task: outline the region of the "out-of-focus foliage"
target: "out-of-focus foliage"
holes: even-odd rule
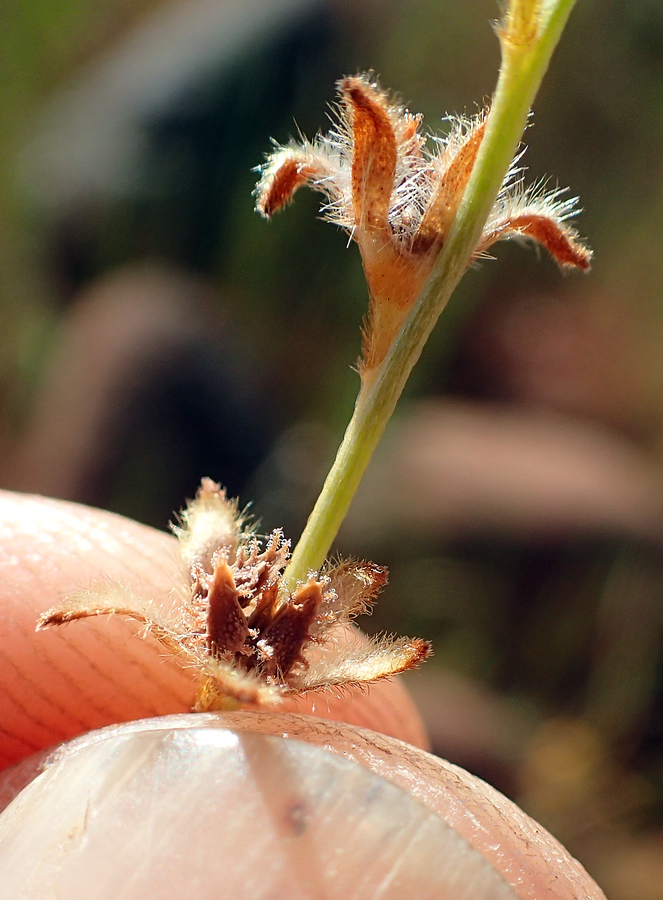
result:
[[[493,0],[291,0],[270,3],[269,28],[253,4],[217,1],[213,18],[220,49],[196,68],[196,39],[183,48],[182,29],[158,43],[159,66],[144,55],[145,80],[108,94],[111,79],[135,66],[152,25],[176,0],[45,0],[7,5],[0,57],[0,327],[0,449],[6,458],[4,484],[99,503],[162,525],[204,474],[225,482],[262,516],[265,530],[282,523],[293,537],[302,525],[353,403],[365,290],[358,256],[339,233],[320,222],[309,194],[268,225],[254,214],[251,193],[268,140],[326,129],[325,112],[339,76],[370,68],[432,127],[445,112],[474,112],[494,86],[499,49],[488,23],[498,15]],[[562,276],[551,262],[513,243],[468,273],[433,337],[341,540],[342,549],[390,565],[393,581],[370,627],[421,634],[435,641],[436,658],[416,681],[437,749],[510,791],[579,855],[613,900],[657,900],[663,896],[663,336],[663,7],[658,0],[579,0],[536,103],[524,161],[534,178],[550,175],[582,198],[579,228],[596,253],[589,277]],[[119,143],[100,148],[119,168],[111,174],[87,150],[113,116]],[[169,72],[169,53],[184,73],[164,86],[149,73]],[[180,0],[203,23],[213,6]],[[134,156],[123,170],[120,143],[128,134]],[[234,48],[223,14],[242,39]],[[241,8],[252,9],[252,21],[240,22]]]
[[[2,6],[3,32],[0,59],[0,275],[2,338],[0,342],[0,378],[3,388],[3,409],[18,417],[25,395],[14,379],[28,378],[34,366],[34,342],[42,343],[44,328],[50,324],[49,308],[52,289],[47,273],[35,268],[35,257],[41,261],[44,248],[32,233],[25,194],[17,170],[22,152],[31,135],[41,108],[75,70],[103,50],[144,11],[157,4],[155,0],[106,0],[97,4],[83,0],[39,0],[26,4],[15,4],[8,0]]]

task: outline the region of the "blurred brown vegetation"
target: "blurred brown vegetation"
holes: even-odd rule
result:
[[[499,52],[488,23],[498,14],[493,0],[410,0],[245,0],[79,0],[6,3],[0,71],[0,445],[3,485],[102,505],[162,527],[203,475],[215,477],[252,506],[266,530],[281,524],[294,539],[301,528],[352,407],[365,291],[357,253],[317,218],[316,199],[305,195],[268,225],[253,213],[251,191],[268,140],[322,129],[337,77],[370,67],[435,129],[443,112],[472,112],[493,88]],[[412,679],[437,752],[479,773],[515,798],[578,855],[613,900],[663,899],[663,362],[663,8],[657,0],[580,0],[537,101],[525,161],[534,179],[549,174],[583,199],[578,226],[596,252],[589,277],[563,276],[549,260],[512,243],[467,274],[430,344],[340,538],[338,549],[390,565],[392,582],[368,627],[420,634],[435,641],[436,659]]]

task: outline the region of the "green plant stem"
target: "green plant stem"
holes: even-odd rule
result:
[[[501,35],[502,62],[484,138],[456,217],[433,272],[384,361],[362,384],[352,417],[324,485],[286,570],[287,582],[291,588],[323,564],[370,460],[407,381],[439,316],[468,266],[524,131],[531,106],[567,20],[576,0],[542,0],[531,5],[538,8],[535,32],[530,42],[511,41],[508,35]]]

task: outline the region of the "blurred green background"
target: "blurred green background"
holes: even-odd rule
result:
[[[353,370],[366,298],[359,257],[340,232],[320,221],[316,197],[305,193],[271,224],[254,214],[251,193],[269,141],[324,130],[338,77],[370,68],[436,131],[445,112],[473,113],[492,92],[499,61],[493,0],[168,0],[40,0],[18,5],[5,0],[0,75],[0,484],[100,505],[164,528],[204,474],[218,479],[252,507],[264,530],[280,525],[297,538],[351,411],[359,379]],[[495,246],[495,259],[471,268],[436,330],[339,539],[339,550],[389,565],[392,583],[365,628],[415,633],[435,641],[436,657],[410,682],[430,728],[434,749],[495,783],[556,834],[580,858],[613,900],[663,899],[663,102],[663,7],[658,0],[579,0],[535,106],[525,160],[531,180],[547,175],[582,198],[578,227],[596,252],[590,276],[564,275],[543,255],[513,243]]]

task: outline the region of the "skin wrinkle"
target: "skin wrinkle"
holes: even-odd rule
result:
[[[6,682],[3,686],[2,699],[15,707],[18,714],[24,718],[36,730],[42,729],[48,734],[48,730],[44,725],[43,721],[28,711],[25,706],[6,686]],[[42,744],[34,744],[16,735],[3,726],[1,730],[3,734],[5,734],[17,740],[22,740],[33,749],[37,749]],[[21,671],[17,669],[14,663],[3,654],[0,661],[7,661],[16,673],[15,683],[20,684],[22,675]]]
[[[108,724],[118,719],[118,696],[127,701],[133,718],[163,712],[163,704],[155,702],[162,689],[171,695],[173,683],[177,684],[175,710],[189,710],[194,689],[193,680],[169,677],[160,666],[161,652],[132,638],[128,628],[125,641],[116,633],[126,629],[119,623],[114,627],[115,635],[89,631],[82,644],[74,634],[63,642],[45,641],[33,633],[37,610],[35,600],[45,609],[61,596],[46,579],[61,582],[68,571],[81,570],[81,588],[94,574],[85,561],[86,551],[72,551],[82,530],[98,542],[101,558],[114,559],[115,573],[119,567],[124,574],[132,573],[132,564],[154,570],[143,561],[157,557],[154,542],[138,552],[130,530],[122,529],[127,557],[120,556],[121,542],[107,542],[108,527],[88,527],[93,515],[81,507],[74,507],[77,517],[52,502],[46,516],[36,516],[33,522],[25,514],[25,506],[32,498],[23,498],[18,503],[7,494],[2,517],[17,525],[9,535],[23,547],[39,547],[40,555],[22,553],[20,571],[12,567],[9,580],[3,578],[6,610],[19,609],[10,617],[16,633],[10,640],[6,628],[0,650],[0,661],[5,660],[6,703],[23,711],[19,720],[14,713],[5,714],[4,732],[8,732],[7,721],[14,721],[16,730],[31,722],[30,731],[36,731],[37,747],[77,734],[93,726]],[[67,534],[67,540],[54,550],[50,534]],[[108,674],[96,658],[105,656],[107,665],[112,659],[112,669]],[[16,745],[5,758],[8,763],[16,761]],[[44,708],[35,716],[25,707],[36,705]],[[121,666],[115,662],[119,649],[123,657]],[[76,714],[76,706],[86,710],[84,717]],[[136,685],[137,672],[146,683]],[[41,537],[35,533],[35,526],[43,529]],[[104,703],[99,703],[99,693],[105,694]],[[159,576],[153,580],[164,582],[167,578]]]
[[[127,678],[123,677],[121,683],[116,673],[112,678],[107,674],[101,666],[95,664],[93,660],[94,647],[90,648],[92,652],[84,653],[75,643],[70,642],[69,647],[98,678],[100,683],[95,684],[95,690],[99,690],[101,684],[108,684],[111,694],[109,699],[102,707],[94,702],[94,693],[84,689],[86,682],[85,678],[81,683],[76,683],[77,690],[83,701],[96,710],[105,722],[112,711],[112,694],[122,689],[127,697],[132,700],[138,705],[146,707],[149,715],[158,715],[158,708],[150,703],[146,703],[139,685],[135,685],[135,679],[130,677],[130,673],[126,672]],[[112,642],[104,641],[103,634],[100,630],[90,634],[90,641],[103,646],[112,653]],[[146,667],[134,664],[146,677],[147,682],[155,680],[147,674],[151,671]],[[127,668],[135,662],[127,658],[131,641],[123,649]],[[125,673],[124,668],[120,672],[124,677]]]
[[[92,691],[99,688],[105,682],[109,688],[108,701],[102,706],[91,701],[92,694],[83,687],[85,681],[75,680],[67,670],[62,670],[62,676],[66,689],[66,695],[70,700],[70,704],[65,708],[56,703],[59,693],[57,686],[48,686],[53,688],[43,695],[49,706],[58,705],[62,712],[62,718],[66,724],[61,726],[58,722],[46,720],[51,734],[61,734],[61,738],[72,736],[94,727],[99,727],[114,721],[117,715],[113,698],[122,688],[112,677],[104,676],[98,681],[94,681]],[[132,698],[133,704],[139,715],[156,715],[161,711],[137,692]],[[19,675],[33,687],[35,694],[45,687],[27,677],[22,670]],[[68,649],[85,663],[89,662],[87,655],[71,644]],[[87,710],[85,718],[80,718],[73,713],[77,705]],[[38,746],[44,746],[43,740]],[[35,703],[34,696],[30,701]]]
[[[384,733],[399,737],[418,747],[429,748],[428,740],[419,719],[413,719],[411,706],[400,681],[396,679],[378,682],[363,691],[343,691],[319,693],[311,693],[287,700],[282,707],[283,713],[309,714],[332,721],[336,720],[366,728],[371,728]],[[326,710],[321,709],[322,701]]]
[[[22,748],[21,753],[22,757],[31,755],[42,748],[13,733],[7,731],[4,727],[0,726],[0,736],[5,740],[18,745]],[[14,756],[10,754],[7,758],[9,762],[3,761],[3,757],[0,755],[0,770],[10,764],[14,762]]]
[[[407,706],[401,714],[397,710],[400,689],[398,684],[376,686],[369,692],[356,693],[350,691],[334,692],[329,695],[311,695],[293,705],[301,712],[314,705],[324,713],[326,707],[327,712],[340,717],[354,719],[356,723],[365,726],[369,724],[380,729],[392,728],[394,722],[406,722],[398,731],[412,734],[412,724],[407,722]],[[146,671],[150,672],[150,659],[158,666],[162,665],[160,653],[129,636],[131,631],[127,624],[117,619],[109,618],[103,621],[103,626],[98,632],[85,637],[89,632],[89,628],[81,624],[79,628],[72,627],[66,630],[66,640],[61,640],[52,646],[64,648],[63,652],[68,652],[67,645],[84,641],[81,645],[89,651],[90,646],[96,654],[101,644],[105,645],[104,653],[115,653],[114,663],[121,669],[119,685],[116,692],[121,693],[121,681],[132,677],[126,662],[125,651],[136,652],[145,663]],[[403,780],[403,772],[407,772],[414,768],[414,764],[408,761],[416,759],[416,751],[401,745],[395,752],[393,742],[389,746],[385,739],[373,734],[371,740],[377,758],[380,754],[380,748],[390,747],[391,765],[395,766],[399,777],[394,779],[416,795],[413,789],[414,779]],[[327,728],[324,742],[330,750],[338,752],[338,748],[332,745],[337,739],[341,744],[343,755],[359,761],[362,741],[358,739],[354,742],[348,740],[348,732],[341,726],[323,722],[323,728]],[[77,570],[77,564],[84,576],[93,577],[97,563],[92,564],[87,560],[78,560],[72,555],[60,554],[57,568],[59,572],[58,580],[50,589],[48,593],[61,595],[68,590],[71,579],[65,579],[67,560],[73,561],[73,575]],[[170,546],[165,538],[159,537],[164,540],[164,555],[159,557],[159,541],[149,544],[150,555],[154,561],[150,564],[159,568],[159,577],[175,570],[163,564],[163,556],[170,554]],[[114,578],[118,571],[126,572],[131,570],[132,551],[131,540],[137,538],[129,531],[126,536],[127,546],[127,556],[122,561],[122,566],[117,564],[107,573],[109,578]],[[559,891],[556,896],[547,889],[537,894],[532,891],[522,893],[523,900],[551,900],[558,895],[561,900],[570,900],[571,895],[566,891]],[[270,716],[278,731],[289,733],[294,739],[298,736],[295,729],[290,726],[289,716]],[[531,857],[534,866],[541,868],[541,864],[535,852],[530,853],[527,847],[521,848],[519,854],[513,853],[516,858],[514,864],[516,872],[526,857]],[[499,831],[512,829],[508,811],[499,817],[493,827]],[[21,607],[30,610],[29,599],[34,598],[34,590],[18,591],[16,597],[21,600]],[[149,579],[139,578],[134,572],[127,587],[135,591],[138,580],[144,589]],[[193,680],[185,677],[173,682],[179,686],[193,684]],[[154,679],[150,678],[153,691],[146,694],[149,699],[160,695],[154,688]],[[154,600],[169,603],[168,591],[164,591],[165,596],[155,596]],[[16,755],[16,747],[11,744],[4,744],[9,753]],[[166,711],[173,698],[166,694],[164,709],[158,711]],[[419,783],[419,799],[424,799],[423,794],[428,789]],[[21,632],[32,644],[36,638],[33,634],[26,635],[24,628]],[[42,590],[47,576],[39,568]],[[310,720],[309,731],[320,727]],[[251,716],[251,713],[241,713],[242,721]],[[100,554],[103,565],[108,558],[107,554]],[[98,679],[98,673],[90,672],[90,679]],[[482,834],[487,834],[490,840],[491,830],[482,829]],[[63,532],[67,529],[66,516],[62,524]],[[97,533],[94,537],[103,540],[103,533]],[[474,791],[474,782],[468,777],[468,782]],[[99,668],[104,672],[103,659],[99,663]],[[20,614],[20,624],[24,625],[24,616]],[[562,867],[568,867],[566,861],[562,858]],[[48,685],[48,676],[41,675]],[[430,777],[438,778],[437,770]],[[462,814],[462,804],[459,804],[459,815]],[[508,845],[505,853],[513,852]],[[164,577],[163,581],[168,585],[168,579]],[[40,605],[44,597],[38,597]],[[482,854],[486,855],[485,850],[480,847]],[[146,538],[151,537],[145,529]],[[39,504],[34,512],[39,513]],[[91,723],[87,721],[86,728],[90,727]],[[2,601],[7,602],[7,598],[3,596]],[[283,721],[283,725],[279,725],[279,720]],[[0,731],[0,742],[3,735]],[[562,882],[567,883],[562,876]]]
[[[87,728],[87,720],[76,715],[71,707],[65,706],[58,702],[57,694],[45,693],[39,683],[26,676],[24,668],[19,668],[10,660],[3,658],[9,663],[15,674],[14,683],[20,687],[20,698],[8,688],[3,691],[5,697],[19,710],[19,719],[15,720],[17,730],[21,730],[20,717],[30,723],[32,732],[42,733],[44,737],[38,739],[37,747],[44,746],[44,740],[48,740],[48,735],[66,728],[66,735],[79,733]],[[41,713],[29,711],[24,696],[33,704],[40,704]],[[47,715],[55,711],[59,716]],[[66,686],[71,685],[70,681],[66,679]],[[32,688],[32,697],[30,692],[27,688]],[[34,697],[36,693],[38,700]]]
[[[102,617],[94,631],[90,630],[88,639],[93,645],[85,654],[76,644],[74,640],[68,640],[68,648],[81,657],[100,677],[100,681],[107,683],[113,694],[122,693],[140,709],[147,708],[150,715],[159,715],[161,711],[152,701],[148,700],[143,689],[135,683],[135,673],[129,672],[129,666],[139,672],[149,687],[173,693],[172,685],[167,678],[159,678],[157,674],[161,663],[167,663],[160,647],[152,642],[144,641],[136,636],[142,629],[132,627],[132,623],[117,617],[118,622],[126,632],[126,638],[118,645],[118,635],[110,633],[107,628],[108,620],[114,617]],[[110,676],[102,667],[92,664],[89,651],[94,652],[94,644],[104,649],[109,656],[121,653],[122,665],[114,668]],[[178,698],[182,703],[184,709],[190,709],[193,687],[189,693],[184,688]],[[64,628],[79,628],[74,622]],[[146,650],[150,655],[145,658]]]
[[[134,653],[135,641],[129,640],[122,647],[127,666],[132,666],[139,671],[148,683],[155,684],[172,693],[173,689],[167,678],[157,678],[158,668],[143,659],[143,654]],[[122,542],[108,537],[108,532],[97,525],[96,529],[103,540],[98,540],[98,545],[110,559],[124,563],[122,554],[126,547]],[[147,597],[156,596],[164,592],[164,587],[171,589],[173,584],[164,577],[162,585],[150,578],[141,578],[138,593]],[[118,684],[118,674],[124,674],[123,669],[113,675],[108,681],[116,690],[121,687],[142,706],[145,701],[139,689],[134,693],[131,689],[134,679],[129,671],[123,680],[122,685]],[[159,566],[155,564],[156,556],[154,552],[146,552],[134,544],[131,548],[141,561],[148,564],[144,567],[150,571],[160,571]],[[116,639],[105,634],[99,626],[94,632],[95,638],[110,651],[115,650]],[[181,691],[175,691],[176,699],[182,703],[183,709],[190,709],[192,693],[183,686]],[[154,649],[161,663],[166,661],[162,648],[150,639],[146,644]],[[127,621],[128,628],[132,636],[142,631],[140,627],[135,628]],[[159,715],[159,709],[150,704],[149,715]],[[134,571],[132,566],[125,564],[125,575],[133,575]],[[124,530],[121,534],[127,538],[127,542],[131,543],[131,536]],[[104,672],[94,665],[93,668],[105,677]],[[177,556],[173,551],[173,561]],[[84,656],[91,665],[91,660]],[[69,646],[75,647],[72,641]]]
[[[148,664],[146,659],[134,653],[134,646],[136,639],[132,637],[127,643],[125,651],[125,660],[127,668],[127,679],[134,679],[128,667],[133,667],[144,678],[145,682],[172,693],[173,697],[181,703],[183,708],[190,709],[193,693],[193,687],[189,688],[189,684],[181,684],[179,680],[174,684],[166,677],[158,677],[164,674],[169,662],[158,644],[153,647],[154,653],[157,657],[157,665]],[[137,691],[136,698],[141,705],[145,702],[143,694]],[[161,714],[156,707],[152,707],[152,715]],[[109,638],[106,643],[110,652],[113,643]],[[102,639],[102,634],[97,632],[95,636]],[[117,686],[117,680],[113,678],[113,684]],[[187,667],[182,667],[182,672]]]
[[[125,528],[120,528],[118,538],[109,529],[109,523],[92,522],[93,517],[85,507],[79,507],[81,515],[75,518],[54,506],[50,519],[45,520],[43,528],[57,537],[63,528],[71,535],[84,534],[86,542],[95,553],[97,560],[102,556],[113,562],[113,568],[122,567],[128,577],[135,576],[138,567],[133,563],[128,563],[126,559],[127,547],[131,547],[131,556],[147,563],[154,563],[158,556],[150,544],[150,550],[136,543],[132,534]],[[170,583],[166,576],[162,579],[150,577],[141,574],[141,587],[158,591]],[[85,550],[82,554],[79,547],[74,553],[65,548],[61,548],[61,554],[68,553],[73,562],[78,562],[87,555]],[[149,565],[144,567],[144,571],[161,572],[158,566]],[[22,511],[22,504],[15,500],[17,511]],[[114,516],[119,525],[123,522],[122,517]],[[99,571],[104,571],[103,563],[100,559]],[[56,568],[63,571],[68,570],[60,565]],[[40,538],[39,531],[35,531],[35,537]]]
[[[139,561],[149,564],[143,567],[145,571],[160,571],[159,567],[154,565],[156,558],[155,553],[148,553],[138,545],[132,543],[132,536],[127,532],[122,533],[127,542],[114,540],[107,529],[97,526],[98,537],[94,545],[94,549],[97,560],[102,555],[113,563],[113,568],[117,568],[118,564],[123,568],[126,576],[135,577],[137,567],[134,560],[130,564],[125,560],[127,547],[131,545],[132,557],[138,557]],[[141,574],[139,585],[140,592],[147,594],[151,591],[158,592],[166,586],[170,586],[170,581],[166,579],[156,579]],[[104,571],[104,563],[100,558],[100,571]],[[121,582],[121,578],[117,576],[114,579]],[[77,560],[78,555],[71,554]]]
[[[37,640],[31,640],[25,644],[30,647],[31,653],[49,670],[58,674],[66,685],[71,685],[72,682],[68,672],[63,669],[58,660],[53,654],[45,652],[44,645]],[[76,683],[76,691],[83,696],[85,702],[103,716],[108,710],[96,703],[93,693],[82,691],[81,684]],[[33,579],[43,585],[45,594],[49,592],[48,587],[34,569],[26,564],[25,569],[30,573]],[[76,647],[72,646],[72,650],[94,669],[95,668],[90,659]],[[21,629],[15,619],[12,624],[16,627],[25,638],[31,637],[32,629]],[[9,646],[18,645],[18,642],[9,641]],[[79,720],[79,727],[85,727],[83,720]],[[20,668],[15,666],[18,673],[22,674]],[[71,694],[67,692],[66,696],[72,700]],[[51,699],[51,704],[57,706],[57,700],[55,704]],[[47,687],[52,688],[50,680]],[[66,708],[61,706],[63,714]],[[95,669],[101,674],[101,670]],[[50,690],[49,694],[54,693]]]
[[[119,560],[125,571],[125,576],[134,574],[134,568],[124,562],[123,553],[126,549],[126,544],[133,541],[126,530],[120,533],[126,538],[126,543],[110,537],[107,529],[97,525],[95,528],[97,541],[95,547],[101,548],[108,559],[115,562]],[[120,685],[118,675],[124,676],[126,670],[118,669],[109,679],[100,667],[94,665],[88,654],[83,654],[73,641],[68,643],[79,655],[116,690],[120,688],[140,706],[144,705],[145,699],[139,688],[133,691],[135,679],[128,670]],[[144,655],[134,653],[134,640],[128,640],[122,648],[127,666],[133,666],[143,675],[148,683],[159,685],[162,689],[173,690],[167,679],[159,679],[156,674],[158,668],[140,658]],[[150,578],[141,578],[138,592],[148,597],[157,596],[162,592],[165,585],[168,589],[173,585],[164,578],[162,585]],[[101,626],[92,633],[98,642],[110,652],[117,652],[116,639],[107,635]],[[133,544],[132,549],[141,561],[150,564],[144,567],[150,571],[161,571],[154,563],[156,558],[154,552],[147,552]],[[183,688],[178,697],[186,710],[191,706],[191,694]],[[164,659],[163,652],[159,645],[151,642],[146,645],[153,648],[160,661]],[[127,630],[132,637],[141,630],[126,622]],[[157,706],[150,705],[148,711],[150,715],[159,715]],[[174,561],[177,556],[173,553]]]
[[[139,561],[148,564],[143,567],[145,571],[161,573],[161,567],[156,564],[158,556],[156,552],[148,552],[139,545],[134,544],[132,548],[133,554]],[[168,591],[173,587],[172,578],[164,574],[162,578],[158,578],[141,576],[141,587],[146,586],[155,592]],[[123,563],[123,552],[125,548],[119,541],[117,547],[117,553],[108,552],[106,545],[102,545],[109,558],[116,562]],[[173,564],[179,565],[176,550],[176,546],[173,542],[171,555]],[[137,567],[134,563],[132,566],[126,565],[127,574],[135,576]],[[131,536],[126,532],[126,541],[132,541]]]
[[[44,728],[46,738],[28,740],[17,731],[34,733],[39,727],[41,723],[35,721],[28,715],[23,707],[16,704],[15,698],[9,697],[10,704],[17,706],[17,715],[12,721],[16,724],[14,730],[10,731],[4,727],[0,728],[0,769],[10,766],[46,746],[50,743],[50,732]],[[34,727],[21,729],[21,716]],[[9,746],[5,745],[4,737],[9,740]]]
[[[367,719],[367,723],[365,727],[375,729],[380,727],[380,723],[376,721],[376,716],[368,714]],[[391,713],[391,710],[387,709],[387,714]]]
[[[14,675],[13,683],[19,686],[22,697],[26,686],[33,688],[36,697],[42,700],[46,709],[58,712],[63,720],[70,720],[75,723],[78,728],[85,728],[85,720],[78,717],[66,706],[59,702],[56,694],[55,697],[47,696],[38,682],[34,681],[25,665],[20,665],[6,653],[2,652],[2,659],[12,668]],[[28,711],[25,703],[10,692],[11,680],[8,685],[7,679],[3,679],[3,696],[13,701],[28,721],[32,722],[39,728],[43,728],[48,732],[48,727],[43,718],[37,718]],[[55,671],[60,674],[65,685],[71,685],[71,680],[67,675],[56,668]],[[14,642],[9,642],[9,647],[14,646]],[[51,666],[51,672],[55,667]]]
[[[145,704],[144,692],[135,680],[136,669],[149,685],[154,685],[168,691],[173,690],[167,678],[158,678],[159,667],[142,659],[145,649],[149,648],[158,659],[159,663],[166,662],[161,646],[151,640],[138,642],[136,636],[142,632],[142,627],[117,617],[116,621],[127,631],[127,639],[122,645],[123,667],[119,668],[109,677],[103,667],[95,664],[91,658],[95,648],[91,648],[89,652],[84,653],[72,639],[68,641],[68,648],[79,656],[101,680],[107,682],[115,694],[120,689],[142,708]],[[89,631],[88,640],[103,648],[110,655],[118,655],[117,635],[111,635],[104,626],[111,617],[102,617],[97,628]],[[183,689],[179,698],[182,702],[184,709],[190,709],[192,692]],[[159,711],[156,706],[150,706],[149,715],[158,715]],[[129,667],[133,667],[134,672],[129,671]],[[62,627],[69,628],[73,623]]]
[[[66,707],[57,703],[57,692],[53,692],[53,683],[49,680],[47,697],[50,701],[49,708],[55,707],[59,709],[64,719],[70,719],[80,730],[90,725],[69,712],[80,696],[85,706],[97,712],[97,721],[102,724],[108,723],[112,708],[112,695],[121,686],[126,695],[132,699],[137,706],[144,708],[152,715],[158,714],[158,709],[152,703],[146,706],[139,688],[135,690],[134,679],[127,677],[122,679],[123,683],[119,686],[117,678],[108,678],[104,670],[93,662],[94,647],[90,648],[90,652],[85,653],[73,642],[69,642],[69,649],[85,664],[84,668],[92,671],[98,676],[100,683],[106,682],[109,686],[109,698],[102,705],[96,701],[94,690],[85,690],[90,678],[84,677],[73,682],[69,672],[62,667],[57,656],[44,650],[44,644],[37,639],[32,639],[32,627],[23,631],[14,617],[12,623],[26,639],[23,646],[29,646],[32,654],[46,667],[60,676],[67,687],[74,687],[76,691],[67,690],[65,695],[70,702]],[[31,576],[33,580],[42,586],[44,596],[52,592],[39,573],[44,569],[43,564],[38,568],[27,563],[24,568]],[[108,648],[108,643],[97,633],[95,637]],[[21,642],[10,641],[9,646],[20,646]],[[128,655],[131,651],[131,643],[127,641]],[[147,667],[143,667],[147,680],[151,680],[147,674]],[[75,554],[70,554],[72,561],[77,561]],[[23,667],[15,666],[20,675]],[[62,566],[56,566],[56,570],[61,570]],[[130,664],[134,661],[128,659],[126,663]]]

